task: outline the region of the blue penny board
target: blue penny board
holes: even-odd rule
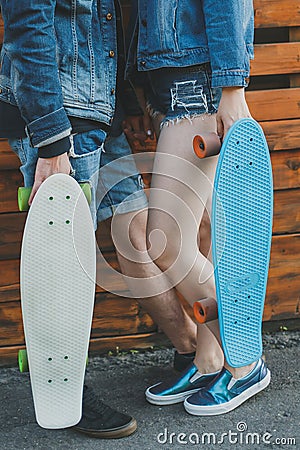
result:
[[[241,367],[259,359],[262,353],[262,345],[261,328],[268,273],[272,232],[273,200],[273,192],[272,175],[269,151],[263,131],[256,121],[247,118],[237,121],[230,129],[225,138],[221,149],[215,177],[212,212],[212,245],[221,340],[227,362],[233,367]]]

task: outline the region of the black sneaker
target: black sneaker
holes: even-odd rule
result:
[[[102,402],[92,389],[84,386],[83,401],[83,413],[80,422],[72,428],[79,432],[84,433],[93,437],[110,439],[111,438],[122,438],[131,435],[137,428],[137,421],[129,415],[121,413]]]
[[[184,354],[180,354],[175,350],[173,366],[176,371],[181,372],[185,370],[194,360],[195,356],[195,352]]]

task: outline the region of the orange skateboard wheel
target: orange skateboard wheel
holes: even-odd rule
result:
[[[217,303],[215,299],[211,297],[210,297],[195,302],[193,306],[193,310],[195,318],[196,318],[197,322],[202,324],[210,321],[215,320],[218,318],[218,312]]]
[[[217,155],[220,151],[221,146],[221,142],[219,136],[215,133],[211,132],[209,133],[200,135],[196,135],[193,140],[193,148],[196,155],[201,159],[207,157]]]

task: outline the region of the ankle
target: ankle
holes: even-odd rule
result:
[[[244,377],[250,373],[256,365],[257,362],[254,362],[249,365],[241,367],[236,368],[230,367],[226,361],[224,365],[224,366],[231,374],[235,379],[243,378]]]
[[[198,357],[196,355],[194,362],[194,363],[198,369],[199,372],[203,374],[208,374],[218,372],[222,369],[224,362],[223,357],[219,355],[215,355],[213,358],[211,354],[209,358],[203,358],[202,356]]]
[[[178,344],[175,349],[176,349],[177,353],[181,355],[188,355],[196,352],[196,339],[194,340],[189,340],[186,342],[181,342],[179,346]]]
[[[175,350],[179,355],[188,356],[195,356],[196,350],[196,348],[192,346],[179,346],[181,347],[176,347]]]

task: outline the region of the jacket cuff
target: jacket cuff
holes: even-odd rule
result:
[[[64,108],[63,107],[59,109],[33,121],[27,124],[26,128],[26,132],[28,136],[31,143],[32,147],[37,147],[46,146],[63,138],[71,134],[71,125]]]
[[[225,70],[227,71],[213,72],[212,75],[212,86],[213,88],[224,87],[233,87],[237,86],[241,87],[245,87],[248,85],[248,81],[249,73],[245,71],[239,70]]]
[[[71,147],[70,137],[66,137],[64,138],[59,140],[55,142],[45,146],[41,147],[38,148],[38,157],[41,158],[51,158],[57,156],[58,156],[69,151]]]

